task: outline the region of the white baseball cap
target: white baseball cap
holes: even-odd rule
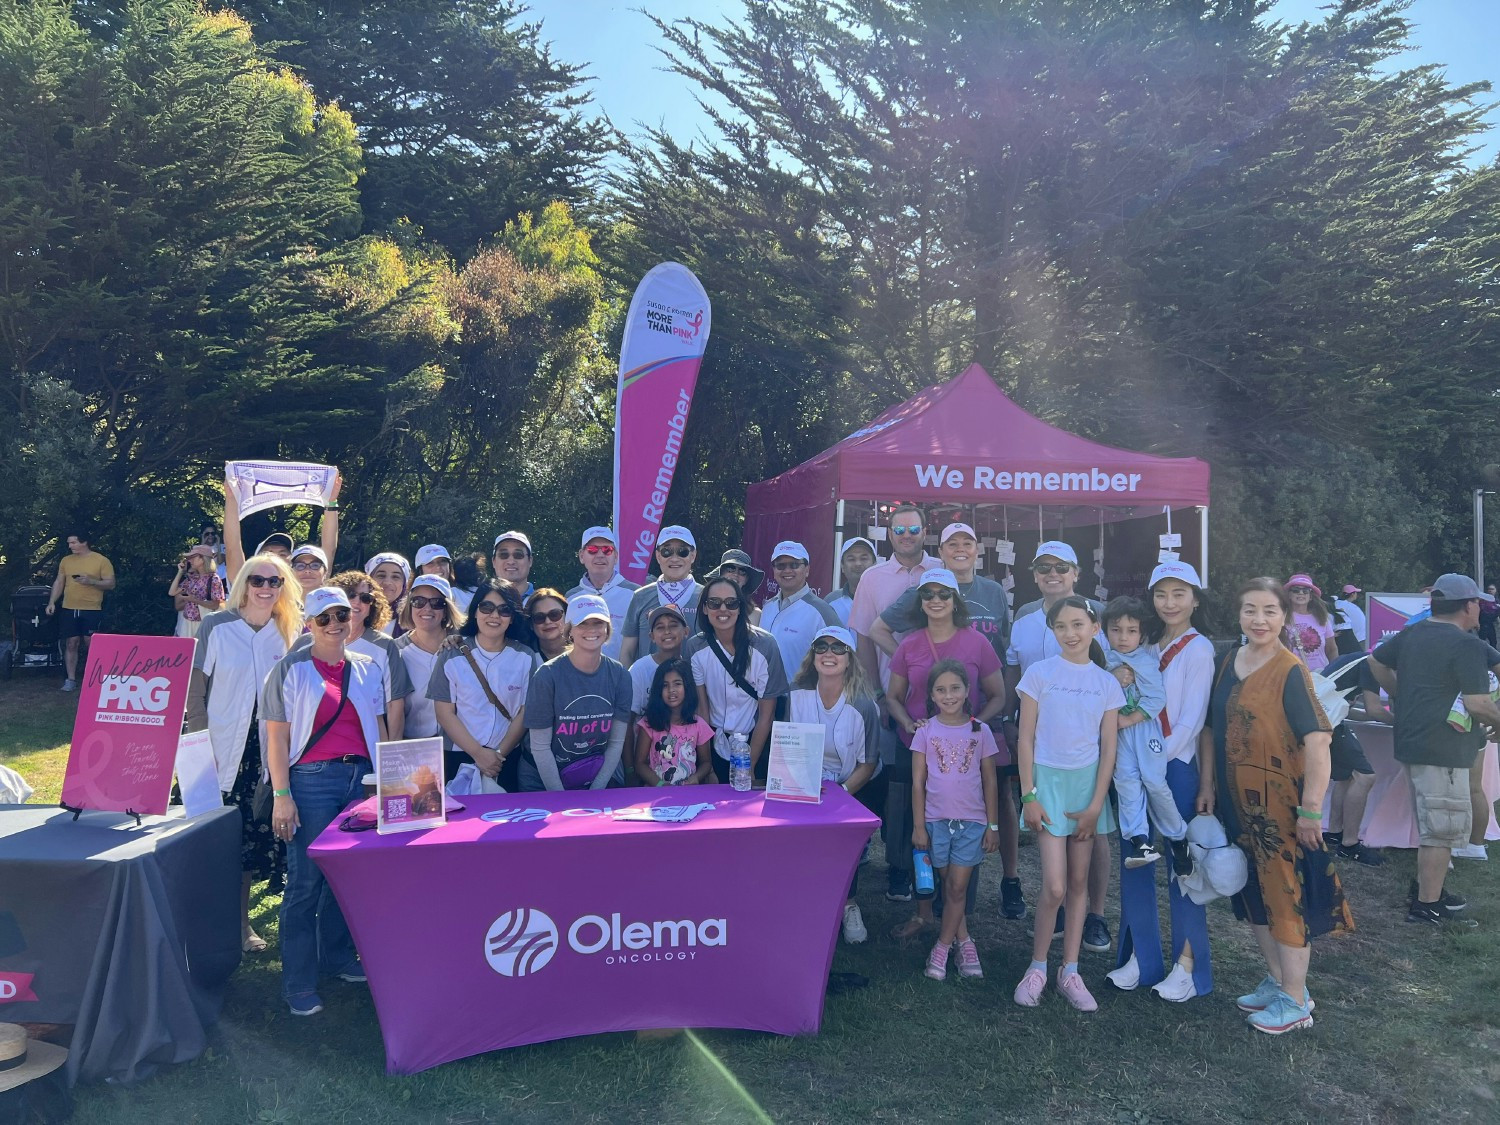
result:
[[[401,571],[409,584],[413,567],[404,557],[394,552],[379,552],[366,561],[364,568],[365,573],[370,574],[379,566],[386,563],[395,564]]]
[[[321,562],[325,570],[328,568],[328,560],[326,555],[320,547],[309,544],[303,544],[295,548],[292,552],[290,557],[293,562],[301,557],[310,556]]]
[[[586,547],[592,540],[599,539],[605,540],[618,549],[618,542],[615,533],[607,526],[600,525],[589,527],[583,532],[580,542],[580,548]]]
[[[427,544],[418,549],[415,558],[415,566],[419,568],[429,562],[441,559],[452,561],[452,556],[445,547],[439,544]]]
[[[1191,564],[1177,560],[1159,563],[1152,572],[1148,584],[1148,589],[1154,588],[1159,581],[1170,578],[1179,580],[1198,589],[1203,589],[1203,584],[1197,571]]]
[[[783,541],[776,544],[772,552],[772,561],[781,557],[789,557],[810,563],[810,557],[804,545],[795,541]]]
[[[826,626],[815,634],[814,641],[823,638],[828,638],[836,640],[842,643],[852,650],[857,649],[857,641],[853,632],[844,626]]]
[[[521,543],[526,549],[529,555],[534,553],[531,542],[523,532],[513,530],[500,533],[495,539],[492,545],[492,552],[502,541],[511,540]]]
[[[451,601],[453,597],[451,585],[445,578],[440,575],[427,574],[418,576],[412,583],[411,588],[414,592],[417,587],[425,585],[435,590],[446,599]]]
[[[1033,561],[1046,556],[1057,558],[1074,566],[1078,566],[1078,559],[1074,548],[1065,542],[1059,541],[1046,541],[1039,544],[1034,556]]]
[[[970,525],[962,522],[954,522],[945,526],[939,539],[939,544],[945,543],[954,534],[963,533],[978,541],[978,537]]]
[[[844,541],[840,551],[840,559],[852,547],[856,545],[861,545],[868,549],[872,555],[878,558],[878,553],[873,542],[863,537],[852,537]]]
[[[307,595],[303,607],[304,620],[309,620],[332,608],[341,607],[353,610],[345,592],[341,588],[324,586],[316,588]]]
[[[951,570],[944,568],[930,568],[923,573],[917,588],[928,585],[938,585],[945,586],[957,592],[959,588],[958,580]]]
[[[664,543],[676,539],[696,550],[696,541],[691,531],[683,525],[670,525],[659,530],[656,542],[658,547]]]
[[[596,595],[583,594],[574,597],[568,603],[565,618],[568,625],[576,626],[592,618],[603,619],[606,623],[613,624],[608,605],[603,598]]]

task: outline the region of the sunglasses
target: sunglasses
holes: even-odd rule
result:
[[[499,603],[488,601],[479,603],[475,607],[476,612],[488,615],[498,615],[504,617],[513,617],[513,610],[503,602]]]
[[[812,652],[817,655],[831,653],[835,655],[849,655],[852,651],[847,645],[841,642],[829,639],[822,639],[814,642],[812,646]]]
[[[292,567],[295,571],[304,572],[314,572],[324,570],[324,564],[316,560],[305,562],[293,562]]]
[[[1048,564],[1034,564],[1032,568],[1033,572],[1039,575],[1050,574],[1063,575],[1069,573],[1073,568],[1071,564],[1064,563]]]
[[[684,547],[673,548],[667,547],[657,549],[658,556],[665,558],[675,557],[680,558],[688,558],[692,553],[692,548]]]
[[[530,614],[530,620],[536,624],[555,622],[560,621],[563,617],[565,613],[564,609],[557,608],[547,611],[535,611]]]
[[[444,597],[438,596],[431,596],[413,595],[408,598],[408,604],[414,609],[432,608],[438,610],[445,609],[448,603]]]
[[[1311,594],[1312,592],[1311,588],[1303,586],[1295,586],[1287,588],[1289,594]]]
[[[515,560],[522,560],[530,557],[528,552],[523,549],[519,549],[512,551],[505,551],[497,550],[493,553],[493,557],[497,559],[506,561]]]
[[[779,571],[796,570],[808,564],[801,560],[790,560],[784,561],[773,562],[773,569]]]
[[[714,597],[704,599],[703,606],[710,610],[739,610],[742,601],[736,597]]]
[[[892,533],[898,535],[915,535],[924,532],[924,525],[898,525],[891,526]]]
[[[284,585],[284,579],[280,576],[265,576],[257,574],[247,575],[247,581],[249,585],[256,588],[267,587],[274,589],[279,589]]]
[[[920,599],[924,601],[938,600],[945,601],[951,601],[954,597],[954,593],[951,589],[945,588],[938,588],[934,589],[925,589],[919,592]]]
[[[608,545],[603,545],[595,544],[584,547],[585,552],[590,555],[611,555],[615,553],[615,547]]]
[[[327,627],[334,622],[347,623],[351,618],[351,609],[343,607],[339,607],[316,615],[312,620],[320,627]]]
[[[361,602],[366,605],[370,605],[374,603],[374,597],[372,593],[364,592],[358,592],[350,595],[350,597]]]

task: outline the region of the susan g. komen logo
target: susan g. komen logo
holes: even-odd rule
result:
[[[559,942],[559,932],[553,920],[544,912],[529,908],[521,908],[501,914],[491,925],[485,937],[485,957],[492,969],[503,976],[518,977],[529,975],[545,967],[556,953]]]

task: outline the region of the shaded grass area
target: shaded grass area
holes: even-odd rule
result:
[[[79,1122],[486,1122],[943,1122],[1056,1120],[1069,1122],[1500,1121],[1500,865],[1460,861],[1452,885],[1470,898],[1481,929],[1463,936],[1419,930],[1403,921],[1412,853],[1393,852],[1386,868],[1341,867],[1359,930],[1316,947],[1310,981],[1319,1005],[1314,1029],[1273,1039],[1250,1032],[1232,1001],[1264,974],[1248,932],[1221,903],[1209,908],[1217,991],[1179,1006],[1144,992],[1118,994],[1102,978],[1113,957],[1085,953],[1082,968],[1102,1007],[1093,1017],[1075,1013],[1050,990],[1036,1011],[1018,1009],[1009,996],[1029,958],[1029,924],[998,919],[998,863],[983,868],[979,916],[972,925],[987,973],[983,982],[930,982],[920,975],[927,944],[899,947],[884,935],[908,910],[883,900],[883,864],[877,847],[860,895],[872,939],[864,947],[840,945],[833,968],[868,975],[870,987],[828,998],[822,1034],[795,1040],[739,1031],[708,1031],[653,1042],[612,1034],[542,1044],[466,1059],[411,1077],[387,1077],[379,1030],[366,988],[329,981],[322,991],[326,1012],[311,1019],[290,1018],[280,1001],[275,898],[259,890],[255,926],[272,945],[266,954],[248,957],[230,983],[211,1049],[204,1057],[128,1089],[96,1086],[77,1090]],[[0,686],[0,759],[21,769],[46,801],[57,799],[73,700],[49,680]],[[1030,900],[1036,890],[1036,851],[1022,851],[1022,877]]]

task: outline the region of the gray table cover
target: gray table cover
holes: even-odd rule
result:
[[[35,974],[30,986],[37,999],[0,1004],[0,1020],[74,1025],[67,1071],[69,1082],[109,1080],[128,1082],[147,1077],[161,1064],[189,1061],[202,1053],[221,1004],[224,983],[240,962],[240,813],[231,806],[187,820],[179,806],[162,817],[147,817],[141,827],[123,813],[85,812],[76,823],[66,810],[34,805],[0,805],[0,974]]]

